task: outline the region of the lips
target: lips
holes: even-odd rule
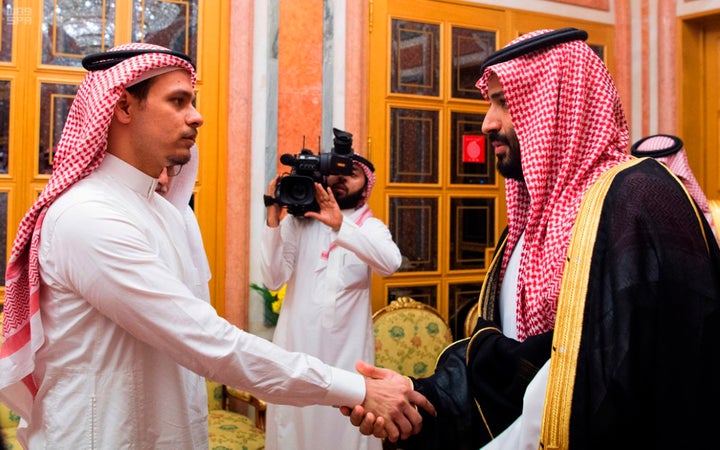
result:
[[[183,144],[188,146],[188,148],[193,146],[196,142],[196,135],[191,135],[193,136],[182,136],[181,139],[181,141],[185,142],[185,144]]]
[[[509,147],[507,143],[502,141],[492,141],[491,144],[493,147],[496,155],[500,154],[507,151],[508,147]]]

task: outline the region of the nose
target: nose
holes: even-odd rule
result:
[[[194,105],[191,105],[189,115],[188,113],[187,121],[188,125],[192,126],[193,128],[197,128],[203,125],[204,121],[203,117],[195,107]]]
[[[491,104],[490,108],[485,116],[483,120],[481,129],[484,134],[489,134],[490,132],[502,130],[501,129],[502,124],[500,119],[500,115],[496,113],[496,107]]]

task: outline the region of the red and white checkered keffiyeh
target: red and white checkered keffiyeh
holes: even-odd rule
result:
[[[362,169],[367,181],[361,199],[356,206],[356,210],[360,208],[367,203],[369,197],[376,182],[376,178],[374,172],[365,164],[354,159],[353,164],[356,165]]]
[[[476,85],[487,99],[487,83],[490,72],[494,72],[500,81],[520,145],[524,182],[506,179],[506,194],[509,235],[501,272],[502,277],[513,249],[524,230],[525,235],[518,276],[517,327],[519,340],[553,329],[561,280],[572,230],[583,195],[594,181],[606,170],[631,158],[627,153],[628,137],[627,124],[615,86],[605,64],[584,41],[577,40],[538,50],[488,67]],[[518,37],[512,44],[552,30],[540,30]]]
[[[114,108],[125,87],[149,71],[163,67],[176,66],[188,71],[191,75],[193,87],[196,80],[195,70],[190,63],[179,57],[165,53],[147,53],[129,58],[107,69],[87,73],[71,106],[54,158],[53,172],[47,184],[35,202],[27,212],[20,223],[6,271],[6,286],[0,357],[0,395],[20,416],[27,417],[37,390],[32,374],[35,363],[35,354],[44,341],[42,325],[40,320],[38,250],[40,231],[47,207],[66,189],[95,170],[104,157],[107,146],[107,135]],[[146,49],[169,50],[163,47],[147,44],[132,43],[115,47],[111,51]]]

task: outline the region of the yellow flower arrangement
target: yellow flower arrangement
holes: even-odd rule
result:
[[[279,290],[275,291],[269,291],[274,296],[276,300],[271,303],[271,308],[274,313],[279,314],[286,292],[286,285],[283,285]]]
[[[286,291],[286,285],[284,285],[278,290],[271,290],[266,287],[251,282],[250,287],[261,295],[264,303],[264,321],[265,325],[270,326],[276,325],[285,295]]]

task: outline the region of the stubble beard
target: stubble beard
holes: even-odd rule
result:
[[[340,198],[336,198],[336,202],[341,210],[348,209],[355,209],[359,203],[362,199],[364,189],[355,193],[346,195]]]

